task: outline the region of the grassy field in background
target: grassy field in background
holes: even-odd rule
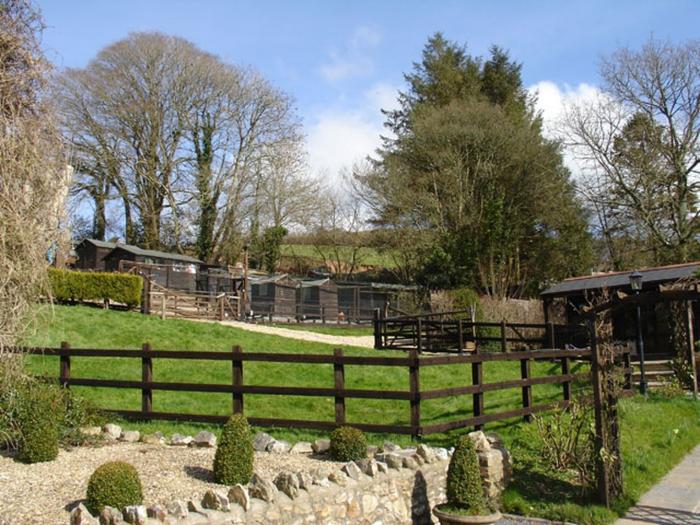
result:
[[[647,399],[638,396],[621,401],[621,418],[625,495],[611,510],[593,503],[592,493],[580,490],[571,473],[555,473],[543,462],[540,440],[533,424],[523,424],[521,419],[487,425],[486,431],[497,431],[513,454],[515,479],[504,495],[503,508],[507,512],[585,524],[610,524],[680,460],[691,449],[700,442],[700,403],[690,399],[662,399],[652,395]],[[46,313],[42,330],[27,343],[56,347],[63,339],[76,347],[107,348],[138,348],[147,340],[156,349],[229,351],[236,343],[249,352],[331,353],[331,346],[248,332],[218,325],[175,320],[164,320],[135,313],[115,312],[86,307],[55,307],[52,314]],[[331,387],[333,383],[332,365],[273,364],[245,362],[244,379],[246,384]],[[245,397],[246,413],[254,416],[333,420],[333,398],[254,396]],[[153,380],[221,383],[228,384],[231,379],[230,363],[155,360]],[[231,407],[230,395],[163,392],[154,393],[154,410],[229,414]],[[119,358],[73,358],[71,374],[76,377],[140,379],[140,360]],[[408,423],[409,403],[399,401],[347,400],[348,420],[372,423]],[[404,368],[347,366],[346,371],[347,388],[408,389],[408,374]],[[424,424],[468,416],[471,412],[471,395],[421,403]],[[425,389],[469,384],[471,376],[468,366],[455,365],[421,369],[421,386]],[[136,390],[76,388],[99,405],[105,407],[136,409],[140,408],[140,392]],[[165,433],[194,433],[205,428],[219,433],[218,425],[152,421],[148,423],[124,422],[125,427],[148,432],[159,430]],[[485,394],[486,414],[521,406],[521,390],[517,388]],[[520,377],[517,363],[485,363],[484,382],[494,382]],[[33,372],[57,376],[58,359],[34,355],[27,360]],[[282,429],[266,429],[279,439],[310,440],[324,436],[325,432]],[[534,403],[560,398],[562,386],[542,385],[533,387]],[[460,432],[425,436],[426,443],[451,447]],[[411,442],[408,436],[369,435],[368,440],[376,445],[388,439],[405,445]],[[536,375],[558,372],[558,364],[535,363],[532,371]],[[377,355],[377,351],[346,347],[346,353],[357,355]]]
[[[324,258],[319,254],[319,250],[325,255],[332,260],[334,259],[330,247],[304,244],[282,244],[281,251],[283,256],[294,257],[294,256],[320,260]],[[362,265],[389,268],[395,267],[395,263],[390,254],[378,252],[375,248],[367,247],[362,247],[358,254],[359,265]],[[345,249],[341,248],[344,252],[351,253],[349,248]]]

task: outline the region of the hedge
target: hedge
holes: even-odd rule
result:
[[[49,273],[49,278],[53,299],[59,302],[74,301],[109,301],[125,304],[130,307],[140,306],[143,282],[141,277],[129,274],[98,272],[85,272],[65,270],[50,268]]]

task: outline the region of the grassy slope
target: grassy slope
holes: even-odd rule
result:
[[[488,426],[502,434],[514,457],[516,478],[503,499],[506,511],[585,523],[608,523],[659,479],[695,445],[700,442],[700,403],[687,399],[665,400],[652,397],[648,400],[638,397],[625,400],[621,405],[626,496],[612,511],[596,505],[573,484],[569,475],[552,473],[542,462],[532,425],[520,424],[516,421]],[[57,307],[42,336],[33,337],[32,344],[53,346],[66,339],[75,347],[138,347],[147,340],[156,348],[228,351],[233,344],[240,344],[246,350],[300,353],[326,353],[332,351],[330,346],[246,332],[216,325],[172,320],[163,321],[133,313],[109,312],[87,307]],[[278,365],[246,363],[244,378],[247,384],[332,386],[332,368],[326,365]],[[282,417],[330,419],[333,413],[333,399],[246,396],[246,410],[249,414]],[[231,368],[225,363],[157,362],[154,368],[155,380],[228,383]],[[230,399],[227,395],[154,392],[154,409],[226,414],[230,409]],[[350,421],[406,423],[408,416],[408,403],[389,401],[348,400],[348,417]],[[73,376],[137,379],[141,376],[138,360],[118,359],[75,358],[72,364]],[[403,370],[376,368],[369,373],[356,367],[348,367],[346,375],[350,388],[407,389],[407,375]],[[425,403],[422,410],[426,423],[467,415],[471,409],[470,395]],[[463,366],[429,368],[422,371],[421,382],[424,388],[450,387],[469,381],[470,371]],[[138,409],[140,400],[138,391],[94,389],[80,389],[101,405]],[[152,422],[127,424],[143,431],[194,432],[204,428],[218,430],[215,426],[181,423]],[[504,410],[520,403],[520,389],[514,389],[486,395],[486,411]],[[516,367],[485,366],[485,382],[493,382],[519,376]],[[34,357],[30,361],[31,369],[57,375],[58,365],[56,358]],[[314,431],[276,429],[275,436],[288,439],[312,439],[323,434]],[[535,403],[558,396],[558,387],[541,387],[534,388]],[[432,444],[449,445],[454,442],[455,434],[425,437]],[[409,443],[406,436],[369,435],[369,440],[377,444],[388,438],[401,443]],[[532,368],[538,375],[552,370],[553,364],[541,363]],[[347,348],[347,352],[359,355],[376,355],[376,351]]]
[[[361,265],[373,266],[387,268],[393,268],[395,263],[390,255],[381,253],[375,249],[370,247],[362,247],[359,253],[359,260]],[[322,260],[318,252],[319,248],[324,254],[331,249],[323,246],[317,247],[312,245],[302,244],[282,244],[281,251],[283,256],[294,257],[294,256]]]

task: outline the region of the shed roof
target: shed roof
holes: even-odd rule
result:
[[[151,250],[143,249],[133,245],[109,242],[93,239],[85,239],[81,242],[88,242],[98,247],[115,249],[118,248],[133,254],[141,256],[179,261],[191,263],[201,264],[202,261],[194,257],[182,254],[172,253],[155,250]]]
[[[635,270],[629,270],[620,272],[611,272],[594,275],[574,277],[562,281],[550,287],[540,294],[543,296],[570,295],[587,291],[608,288],[616,288],[629,286],[629,277]],[[656,284],[672,282],[693,276],[700,268],[700,261],[638,270],[643,276],[643,283],[651,283]]]

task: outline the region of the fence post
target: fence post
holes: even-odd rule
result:
[[[152,411],[152,390],[146,387],[146,383],[152,383],[153,379],[153,375],[152,358],[144,355],[142,357],[142,411],[145,415]],[[142,352],[147,355],[151,350],[151,346],[148,342],[142,345]]]
[[[220,321],[224,321],[224,300],[225,296],[221,296],[220,298],[219,296],[219,319]]]
[[[417,440],[422,437],[420,409],[420,364],[418,352],[415,349],[410,351],[410,356],[411,364],[409,367],[409,385],[411,397],[410,406],[410,414],[412,433],[412,438]]]
[[[343,392],[345,389],[345,379],[343,359],[343,349],[334,349],[334,368],[335,398],[335,422],[337,426],[341,426],[346,423],[345,398]]]
[[[463,324],[462,319],[458,319],[458,350],[461,354],[462,353],[464,349],[463,332]]]
[[[233,409],[233,414],[244,413],[244,404],[243,393],[240,389],[243,385],[243,362],[240,358],[243,351],[240,346],[234,346],[232,349],[232,385],[234,390],[232,395]]]
[[[627,390],[631,390],[633,387],[633,381],[632,368],[631,357],[629,349],[626,349],[623,354],[623,365],[626,370],[624,375],[625,379],[625,384],[624,388]]]
[[[66,354],[60,356],[60,386],[67,388],[70,386],[68,385],[70,378],[70,371],[71,365],[70,360],[70,356]],[[70,344],[67,342],[61,342],[60,346],[62,351],[69,352],[70,348]]]
[[[380,316],[380,309],[376,308],[373,313],[374,335],[374,349],[382,349],[381,321]]]
[[[503,353],[507,353],[507,326],[504,318],[501,322],[501,349]]]
[[[422,318],[418,317],[416,326],[417,328],[417,336],[416,340],[418,353],[422,353]]]
[[[571,397],[571,382],[568,380],[562,383],[563,391],[563,397],[564,401],[570,401]],[[562,375],[570,375],[570,358],[565,355],[562,359]]]
[[[322,324],[326,324],[325,306],[322,305],[321,307],[321,311],[320,312]]]
[[[484,406],[483,391],[473,393],[473,416],[476,418],[482,416],[484,412]],[[482,362],[475,362],[472,363],[472,385],[480,387],[483,385],[483,371]],[[484,426],[481,422],[480,423],[475,424],[475,430],[482,430]]]
[[[547,343],[549,344],[549,348],[551,349],[555,349],[556,347],[555,335],[553,322],[548,322],[546,326],[547,336]]]
[[[605,426],[603,408],[603,392],[601,382],[600,357],[597,342],[597,338],[595,322],[595,318],[588,319],[588,327],[590,335],[591,357],[591,368],[595,421],[595,438],[596,478],[599,498],[599,502],[607,507],[610,505],[610,480],[605,463],[605,458],[601,457],[601,452],[607,450],[607,437],[604,426]]]
[[[162,292],[161,299],[161,319],[165,320],[166,316],[166,297],[165,292]]]
[[[523,409],[529,409],[532,405],[532,389],[531,385],[527,384],[522,386],[522,397]],[[520,359],[521,377],[524,380],[529,380],[531,376],[530,358]],[[526,422],[531,422],[532,418],[531,414],[527,413],[523,417]]]

